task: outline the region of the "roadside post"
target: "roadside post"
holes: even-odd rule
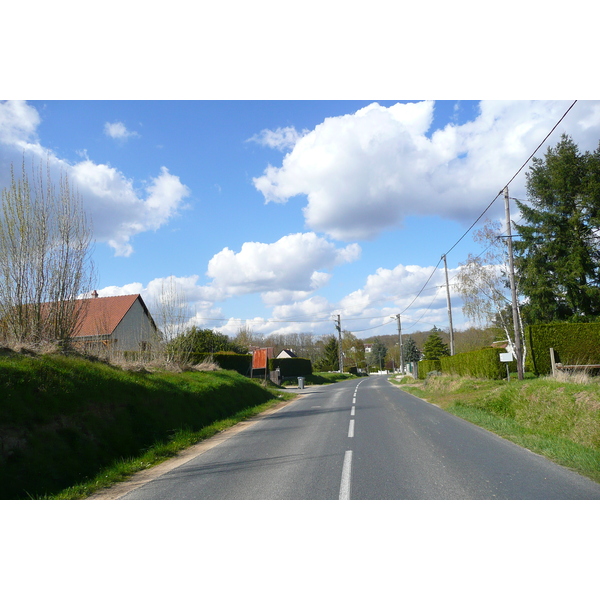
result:
[[[509,352],[505,353],[499,353],[500,361],[506,363],[507,376],[507,380],[510,381],[510,376],[509,365],[508,363],[512,362],[514,360],[514,356],[512,352]]]

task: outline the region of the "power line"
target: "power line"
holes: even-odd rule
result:
[[[437,270],[444,257],[452,251],[466,236],[475,226],[493,205],[497,199],[514,180],[526,166],[556,129],[575,105],[577,101],[576,99],[569,107],[545,137],[506,184],[490,202],[477,218],[461,236],[451,247],[448,251],[444,253],[434,268],[424,284],[416,294],[414,298],[399,314],[407,311],[416,301],[425,290],[428,284]],[[332,315],[333,310],[323,318],[316,318],[297,320],[287,320],[263,319],[262,323],[321,323],[330,322]],[[245,323],[254,319],[226,318],[207,318],[203,317],[202,321],[217,321],[221,322],[238,321]],[[389,323],[383,323],[376,326],[359,330],[354,330],[354,334],[382,327]],[[420,321],[423,316],[428,312],[436,298],[440,288],[445,286],[433,286],[439,289],[431,303],[419,320],[413,324],[413,326]],[[343,320],[362,320],[375,318],[379,317],[355,317],[351,318],[346,318]],[[478,257],[488,250],[491,245],[490,243],[478,256]],[[363,310],[373,304],[371,303],[362,309]],[[325,313],[316,313],[321,314],[325,315]]]
[[[409,305],[405,307],[405,309],[401,312],[403,312],[409,309],[412,304],[416,301],[427,285],[437,270],[438,266],[442,260],[440,257],[440,259],[434,268],[432,272],[421,289],[414,298]]]
[[[559,125],[574,106],[578,100],[575,100],[545,137],[509,181],[501,189],[496,196],[479,216],[457,241],[445,254],[447,254],[452,251],[483,216],[488,211],[499,196],[503,194],[505,188],[509,187],[512,182],[529,162]]]
[[[442,255],[442,257],[448,254],[460,243],[479,221],[491,207],[500,195],[502,195],[505,188],[507,188],[529,162],[560,124],[577,102],[576,99],[565,112],[550,131],[508,182],[498,193],[466,231],[462,235],[447,252]],[[435,273],[442,259],[440,259],[423,287],[418,293],[411,303],[404,309],[404,311],[408,310],[420,295],[427,284],[431,279]]]

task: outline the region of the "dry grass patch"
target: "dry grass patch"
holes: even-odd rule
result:
[[[546,378],[505,381],[491,381],[442,376],[431,377],[424,381],[401,387],[410,393],[434,403],[447,411],[472,422],[569,468],[600,482],[600,381],[593,378],[582,378],[579,373],[567,378],[562,374],[557,378]]]

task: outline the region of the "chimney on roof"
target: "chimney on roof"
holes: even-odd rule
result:
[[[98,293],[95,289],[91,294],[92,298],[98,298]]]

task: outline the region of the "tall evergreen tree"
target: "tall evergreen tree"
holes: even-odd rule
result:
[[[442,339],[440,335],[440,331],[435,325],[423,346],[423,358],[426,360],[435,360],[440,358],[443,356],[450,356],[450,351],[448,346]]]
[[[588,319],[600,316],[600,247],[597,239],[600,226],[600,147],[593,153],[580,153],[576,145],[569,136],[563,135],[556,147],[548,149],[544,159],[534,158],[527,177],[527,190],[528,202],[516,202],[527,224],[515,226],[520,239],[514,243],[520,291],[529,298],[523,312],[529,323]]]
[[[316,361],[315,367],[317,371],[339,371],[339,346],[338,341],[335,336],[330,336],[325,344],[322,357]]]
[[[403,344],[403,349],[404,359],[405,363],[415,362],[419,361],[421,357],[421,353],[418,349],[416,343],[412,337],[409,337]]]

